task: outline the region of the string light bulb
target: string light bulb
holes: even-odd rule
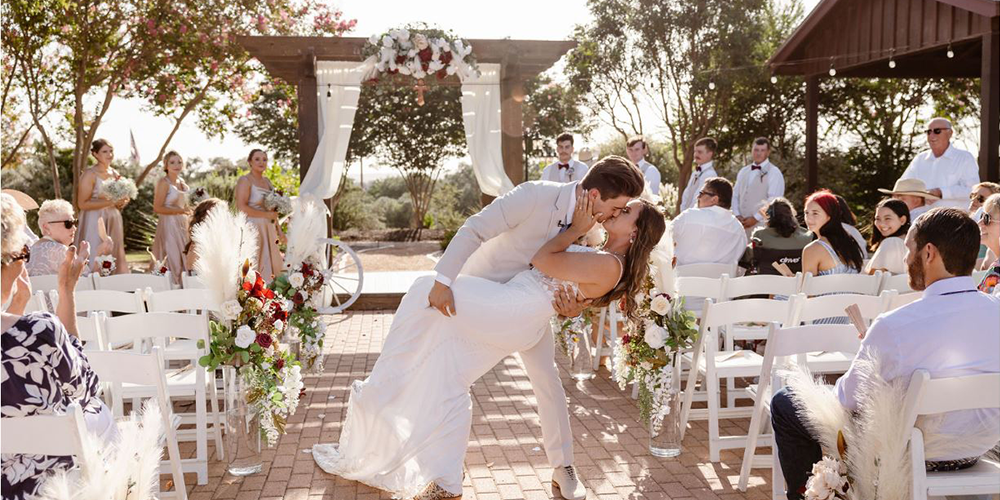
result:
[[[955,54],[952,48],[951,43],[949,43],[946,54],[948,59],[950,59],[954,58]]]
[[[708,87],[710,90],[714,90],[716,89],[716,85],[714,81],[715,80],[710,80]]]
[[[773,84],[777,84],[778,83],[778,79],[777,77],[772,75],[770,78],[770,82]]]
[[[890,57],[888,62],[888,66],[890,69],[894,69],[896,67],[896,63],[894,59],[894,50],[893,48],[890,52]]]

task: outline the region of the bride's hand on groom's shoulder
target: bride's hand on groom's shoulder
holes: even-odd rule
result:
[[[594,214],[594,205],[586,189],[577,198],[576,206],[574,210],[573,220],[570,226],[570,230],[581,236],[587,233],[597,223],[597,219],[604,215],[600,213]]]

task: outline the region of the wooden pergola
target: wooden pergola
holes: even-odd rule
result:
[[[819,78],[829,77],[830,68],[835,68],[835,77],[924,78],[981,78],[981,135],[979,157],[980,179],[1000,182],[1000,46],[1000,0],[822,0],[771,58],[769,64],[773,74],[805,76],[807,82],[806,105],[806,155],[807,185],[811,191],[818,186],[818,160],[817,139]]]
[[[357,37],[306,37],[250,36],[238,38],[239,42],[249,53],[263,64],[270,74],[296,86],[298,99],[300,177],[305,177],[319,143],[319,133],[316,67],[316,61],[363,61],[362,49],[369,39]],[[549,68],[568,51],[578,44],[574,41],[494,40],[466,40],[473,47],[473,54],[479,63],[501,63],[501,103],[502,157],[506,174],[515,185],[523,181],[523,116],[524,82]],[[449,77],[440,82],[447,85],[461,85],[456,77]]]

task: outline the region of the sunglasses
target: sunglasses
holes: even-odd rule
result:
[[[70,229],[78,224],[78,220],[72,219],[68,220],[52,221],[47,222],[50,224],[54,224],[61,223],[64,225],[65,229],[69,230]]]
[[[989,226],[990,225],[994,222],[996,222],[990,214],[990,213],[984,211],[981,216],[980,219],[981,223],[985,226]]]
[[[950,130],[950,128],[934,128],[930,129],[924,130],[925,134],[929,134],[933,133],[934,135],[938,135],[942,133],[942,132],[946,130]]]
[[[702,196],[710,196],[708,197],[714,196],[718,196],[717,193],[702,190],[702,191],[699,192],[699,197]]]
[[[7,265],[11,264],[20,260],[26,260],[30,259],[30,247],[27,245],[25,245],[20,253],[14,255],[7,258],[3,259],[3,264]]]
[[[969,197],[971,201],[975,201],[980,204],[984,203],[986,197],[980,194],[974,193],[970,193]]]

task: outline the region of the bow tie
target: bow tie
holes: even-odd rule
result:
[[[567,163],[562,163],[558,164],[558,166],[559,169],[567,169],[569,168],[569,164]]]
[[[753,170],[760,170],[762,169],[762,165],[752,165],[751,168]]]
[[[701,173],[702,169],[702,167],[698,166],[694,168],[697,173]]]

